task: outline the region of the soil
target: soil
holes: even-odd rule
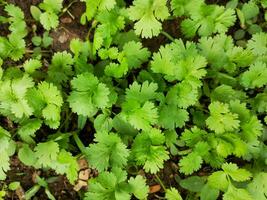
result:
[[[78,193],[77,192],[73,190],[73,186],[69,183],[65,176],[61,176],[56,175],[53,171],[37,171],[33,168],[26,166],[22,163],[21,163],[17,157],[18,156],[15,156],[10,159],[11,168],[12,169],[7,172],[7,178],[5,182],[6,186],[10,183],[15,181],[19,181],[21,185],[22,189],[22,193],[19,194],[23,196],[23,191],[26,191],[36,184],[35,182],[35,178],[34,178],[37,174],[43,178],[47,178],[56,177],[54,182],[53,183],[49,183],[49,189],[51,193],[55,196],[57,200],[72,200],[79,199]],[[33,199],[43,200],[47,199],[47,197],[45,193],[43,188],[41,188],[37,193]],[[5,198],[5,199],[9,200],[10,199],[14,200],[18,199],[19,200],[19,197],[18,192],[13,192],[9,191]],[[4,183],[0,183],[0,185],[3,184]]]

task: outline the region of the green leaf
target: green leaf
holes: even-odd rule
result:
[[[229,182],[228,182],[226,173],[225,173],[222,171],[218,171],[213,173],[208,177],[208,183],[210,187],[215,188],[219,190],[225,191],[228,188]]]
[[[171,188],[166,190],[165,198],[168,200],[182,200],[182,198],[177,189],[176,189],[172,187]]]
[[[241,75],[240,83],[246,88],[254,88],[261,87],[267,84],[267,66],[265,63],[261,62],[256,62],[256,63],[250,66],[248,70]]]
[[[209,36],[213,34],[211,33],[225,33],[228,29],[230,26],[234,25],[236,19],[234,10],[230,8],[226,9],[225,7],[216,5],[215,4],[211,5],[201,4],[203,5],[197,6],[191,11],[192,13],[189,19],[182,21],[181,25],[182,31],[185,35],[186,37],[190,38],[196,35],[196,31],[200,36]]]
[[[239,124],[238,115],[230,112],[228,104],[224,104],[216,101],[214,102],[212,102],[209,106],[210,114],[211,115],[207,118],[206,123],[210,130],[214,130],[215,132],[220,134],[221,133],[228,131],[232,131],[238,128],[239,126]]]
[[[173,11],[174,15],[179,17],[185,15],[189,15],[191,13],[192,9],[195,9],[197,7],[201,7],[199,6],[205,2],[202,0],[171,0],[171,7]]]
[[[109,96],[110,92],[106,85],[105,84],[98,82],[100,81],[96,77],[89,73],[83,73],[85,74],[81,74],[76,77],[71,81],[71,85],[73,90],[68,98],[68,101],[70,104],[71,109],[72,107],[72,111],[80,115],[91,117],[97,113],[98,109],[102,109],[108,106]]]
[[[6,178],[6,174],[5,174],[10,168],[9,157],[13,155],[15,152],[15,146],[14,142],[10,139],[10,136],[8,132],[0,126],[0,180],[5,180]]]
[[[18,181],[14,182],[11,182],[8,186],[9,189],[13,191],[14,191],[20,187],[20,182],[16,182]]]
[[[37,161],[37,159],[34,152],[31,149],[28,144],[24,144],[19,150],[18,155],[20,161],[24,164],[28,166],[35,166]]]
[[[124,43],[123,49],[123,53],[124,53],[126,58],[127,58],[128,65],[130,69],[134,68],[135,69],[141,67],[141,64],[148,61],[149,56],[150,58],[150,53],[147,48],[143,48],[141,43],[139,42],[131,41],[125,44]]]
[[[75,157],[72,156],[72,154],[64,150],[63,150],[58,154],[57,161],[52,164],[51,167],[51,168],[55,169],[57,173],[62,174],[66,174],[67,177],[71,184],[74,184],[78,177],[78,172],[79,168],[78,163]]]
[[[87,150],[86,155],[87,153],[88,160],[90,160],[90,165],[94,167],[100,171],[102,171],[106,170],[110,168],[114,168],[118,167],[120,168],[124,167],[127,163],[127,159],[129,155],[129,151],[126,147],[122,142],[118,135],[117,135],[113,133],[97,132],[95,140],[96,144],[91,144]]]
[[[130,187],[130,191],[133,193],[136,198],[141,199],[146,199],[148,195],[149,189],[150,188],[146,185],[146,181],[142,176],[138,175],[135,178],[131,177],[128,182]]]
[[[73,63],[73,59],[71,55],[65,51],[61,52],[58,52],[53,55],[51,64],[48,69],[48,81],[51,82],[55,83],[56,85],[60,85],[61,83],[65,83],[71,78],[73,74],[72,67]]]
[[[85,200],[92,200],[90,199],[99,200],[108,200],[106,199],[113,200],[130,200],[131,196],[129,188],[129,185],[125,182],[127,177],[127,176],[126,172],[121,170],[122,169],[115,169],[111,172],[101,172],[98,176],[97,178],[91,179],[90,178],[89,185],[90,189],[85,195]]]
[[[97,116],[94,121],[94,127],[97,132],[108,132],[112,129],[113,125],[113,121],[112,120],[109,116],[104,114],[101,114]]]
[[[41,20],[40,19],[41,12],[39,8],[35,6],[31,6],[30,9],[31,14],[33,18],[37,21]]]
[[[247,190],[243,189],[241,189],[237,188],[232,185],[231,184],[228,188],[228,189],[224,195],[223,196],[223,200],[250,200],[254,199],[252,197]]]
[[[197,87],[201,86],[200,79],[206,75],[206,70],[204,69],[207,64],[205,58],[199,54],[195,44],[191,42],[184,44],[182,40],[176,40],[173,42],[165,46],[161,46],[158,52],[153,54],[153,59],[151,62],[151,68],[154,73],[158,73],[162,74],[167,81],[171,82],[175,80],[184,81],[188,84],[192,85],[193,89]]]
[[[49,31],[49,30],[57,28],[58,24],[59,26],[59,21],[58,17],[55,13],[45,12],[40,15],[40,22],[43,26],[45,29]]]
[[[265,200],[267,195],[267,187],[266,183],[267,179],[267,173],[262,172],[255,174],[251,183],[249,183],[247,189],[251,195],[253,199],[261,200]]]
[[[144,0],[134,0],[133,4],[128,10],[129,18],[133,21],[137,21],[134,26],[135,32],[137,35],[141,35],[141,37],[146,38],[151,38],[151,37],[159,35],[160,32],[162,28],[160,21],[162,21],[168,18],[169,14],[168,9],[166,5],[166,0],[158,0],[154,1]]]
[[[39,7],[47,12],[53,12],[57,14],[58,13],[59,13],[63,6],[63,4],[62,6],[63,0],[44,0],[43,2],[39,4]]]
[[[201,167],[202,162],[203,164],[203,160],[202,158],[198,153],[194,152],[193,152],[189,154],[181,159],[180,159],[179,163],[180,169],[179,171],[187,175],[191,174],[195,171],[199,170]]]
[[[90,21],[97,13],[102,11],[105,10],[111,10],[116,5],[116,1],[114,0],[95,0],[97,1],[89,0],[82,0],[86,2],[86,11],[84,15],[85,15],[88,21]]]
[[[35,137],[35,133],[39,128],[40,130],[41,124],[42,126],[42,121],[38,119],[30,119],[23,123],[21,127],[19,128],[18,133],[21,138],[24,142],[31,143],[35,143],[33,139]]]
[[[38,69],[42,67],[42,64],[39,60],[35,59],[32,59],[25,61],[23,67],[25,71],[26,72],[30,74],[32,74]]]
[[[253,37],[249,40],[247,45],[248,49],[252,50],[252,51],[255,55],[260,56],[266,54],[267,54],[267,33],[262,32],[258,33],[257,33],[251,36]]]
[[[219,194],[219,190],[217,189],[211,188],[208,184],[204,184],[206,185],[202,188],[200,195],[200,200],[214,200],[218,198]]]
[[[57,143],[52,141],[47,141],[49,142],[39,143],[38,143],[34,150],[35,150],[35,154],[37,159],[37,164],[42,166],[43,167],[49,167],[53,165],[53,164],[57,159],[57,158],[59,151],[59,147]]]
[[[34,108],[35,112],[35,115],[43,117],[44,119],[45,124],[46,124],[52,128],[58,128],[58,127],[60,123],[60,119],[61,107],[63,103],[63,99],[60,92],[57,87],[50,83],[44,81],[38,84],[38,87],[28,91],[27,95],[27,99],[30,103],[30,105]]]
[[[0,86],[0,91],[2,95],[0,97],[0,103],[1,107],[0,111],[5,115],[10,116],[14,116],[17,118],[23,118],[24,116],[28,117],[33,114],[33,109],[29,104],[29,103],[26,98],[27,91],[34,86],[33,80],[26,73],[24,76],[20,78],[10,79],[5,80]]]
[[[223,164],[222,168],[226,174],[227,173],[234,181],[240,182],[248,180],[251,178],[252,174],[248,171],[244,169],[238,169],[237,165],[232,163],[226,163],[224,164]]]
[[[255,17],[259,14],[259,8],[254,2],[250,1],[250,2],[243,4],[242,8],[241,10],[244,15],[245,19],[247,20],[251,19]]]
[[[144,131],[140,133],[135,137],[133,145],[132,144],[131,154],[138,165],[142,165],[146,172],[154,173],[158,172],[161,168],[163,168],[164,161],[165,161],[169,158],[168,153],[165,146],[164,145],[165,140],[164,136],[159,129],[152,129],[150,130]]]
[[[205,178],[196,176],[191,176],[187,178],[182,180],[179,182],[180,186],[192,192],[200,192],[204,186],[205,184]]]

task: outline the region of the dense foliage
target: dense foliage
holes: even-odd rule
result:
[[[78,178],[79,166],[77,160],[82,157],[86,158],[90,167],[98,171],[98,177],[88,179],[88,190],[80,195],[86,200],[125,200],[133,198],[142,199],[155,199],[160,195],[168,200],[194,199],[209,200],[221,199],[228,200],[267,200],[267,128],[267,32],[267,23],[266,0],[233,1],[217,4],[200,0],[135,0],[130,3],[122,0],[82,0],[86,8],[79,22],[88,28],[88,37],[71,39],[69,51],[53,52],[49,50],[53,41],[49,34],[59,26],[61,14],[67,12],[74,2],[66,6],[62,0],[43,0],[39,5],[29,8],[37,31],[26,25],[24,11],[19,6],[1,0],[0,23],[4,30],[0,37],[0,177],[3,183],[0,198],[4,198],[6,173],[10,170],[10,158],[16,155],[23,164],[40,170],[53,170],[58,174],[64,174],[73,186]],[[160,179],[166,164],[171,162],[177,165],[174,185]],[[162,191],[157,196],[149,195],[150,178],[162,185]],[[155,50],[146,45],[146,41],[151,40],[157,47],[158,37],[166,37],[166,42]],[[48,198],[54,199],[44,179],[38,176],[38,187],[44,187]],[[176,35],[171,36],[163,25],[166,21],[177,30]],[[87,132],[86,137],[94,139],[90,143],[83,141],[82,132]],[[30,199],[35,194],[32,190],[26,192],[26,199]]]

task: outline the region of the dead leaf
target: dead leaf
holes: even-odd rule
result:
[[[150,186],[150,190],[149,193],[155,193],[160,191],[161,190],[161,186],[157,184],[157,185]]]
[[[89,169],[84,169],[86,170],[81,170],[79,173],[79,179],[81,180],[85,180],[86,182],[89,178],[89,174],[90,176],[91,170]]]
[[[17,188],[15,192],[19,199],[20,200],[25,200],[25,194],[24,190],[21,186]]]
[[[88,183],[87,185],[87,181],[79,180],[77,184],[74,186],[74,190],[76,191],[80,191],[83,187],[87,187]]]
[[[69,17],[63,17],[65,18],[61,18],[60,21],[63,23],[67,24],[72,23],[72,19]]]
[[[86,160],[87,159],[82,158],[78,160],[79,169],[81,170],[86,169],[88,168],[88,164]]]

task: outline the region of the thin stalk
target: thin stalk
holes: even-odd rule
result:
[[[171,35],[164,31],[161,31],[162,36],[163,35],[171,41],[173,42],[175,40]]]
[[[50,50],[41,50],[41,53],[52,53],[52,51]],[[29,49],[25,49],[27,50],[24,52],[29,53],[34,53],[34,51]]]
[[[155,197],[159,199],[167,199],[165,197],[161,197],[155,194],[154,195]]]
[[[160,178],[159,178],[157,174],[155,174],[155,177],[158,182],[164,190],[165,192],[166,190],[166,188],[164,184]]]
[[[178,154],[179,155],[186,155],[192,152],[192,149],[186,149],[188,150],[179,151]]]
[[[73,135],[73,137],[77,145],[81,152],[85,154],[86,150],[85,146],[84,145],[78,136],[77,132],[74,132]]]
[[[78,0],[75,0],[73,1],[63,9],[60,15],[59,14],[60,17],[66,12],[70,15],[73,20],[74,18],[75,17],[71,14],[70,13],[68,10],[73,4],[78,2]]]

